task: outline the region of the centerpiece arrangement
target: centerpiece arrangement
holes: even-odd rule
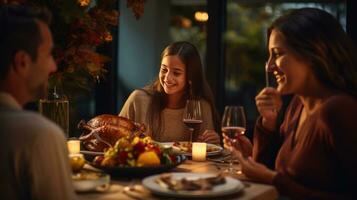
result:
[[[171,165],[177,162],[176,156],[171,152],[171,149],[165,148],[161,145],[153,141],[150,137],[146,136],[142,138],[136,136],[132,139],[129,135],[125,137],[123,137],[116,142],[115,146],[110,148],[105,152],[104,156],[97,156],[93,162],[99,165],[105,167],[113,167],[117,166],[124,167],[137,167],[148,166]]]
[[[186,157],[183,155],[178,155],[173,152],[171,148],[167,148],[159,143],[154,141],[148,136],[141,137],[137,136],[132,137],[130,136],[126,136],[119,139],[114,146],[105,150],[104,155],[97,155],[91,165],[115,176],[136,177],[140,177],[152,174],[161,173],[172,169],[185,161]]]
[[[126,118],[114,115],[104,114],[95,117],[87,122],[83,121],[79,122],[78,127],[82,130],[82,134],[79,138],[83,145],[83,148],[89,151],[91,155],[98,155],[92,160],[88,160],[94,167],[99,168],[111,174],[121,175],[138,176],[162,172],[170,169],[182,163],[187,158],[183,155],[177,155],[172,148],[152,140],[150,137],[145,134],[146,128],[144,124],[138,123]]]

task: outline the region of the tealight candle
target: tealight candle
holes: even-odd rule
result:
[[[206,159],[206,143],[204,143],[194,142],[192,145],[192,159],[195,161],[205,161]]]
[[[67,143],[69,154],[75,154],[80,153],[80,141],[78,140],[71,140],[67,141]]]

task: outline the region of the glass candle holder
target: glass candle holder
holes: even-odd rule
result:
[[[69,154],[76,154],[80,153],[80,141],[78,140],[69,140],[68,142],[67,140],[67,145]]]
[[[207,144],[205,143],[194,142],[192,146],[192,159],[195,161],[205,161],[206,159],[206,149]]]

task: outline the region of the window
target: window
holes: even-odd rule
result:
[[[169,33],[171,42],[180,41],[187,41],[195,45],[199,51],[203,62],[206,51],[206,40],[207,36],[206,29],[206,24],[208,20],[208,14],[206,10],[206,4],[207,4],[205,0],[191,0],[187,1],[177,0],[172,0],[170,7],[171,14],[170,18],[171,20]]]

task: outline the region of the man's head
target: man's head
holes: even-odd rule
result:
[[[11,93],[17,99],[20,105],[43,96],[47,87],[47,81],[50,73],[56,71],[56,66],[51,54],[53,46],[52,36],[48,26],[50,19],[50,15],[48,10],[15,5],[6,5],[0,7],[0,90]]]

